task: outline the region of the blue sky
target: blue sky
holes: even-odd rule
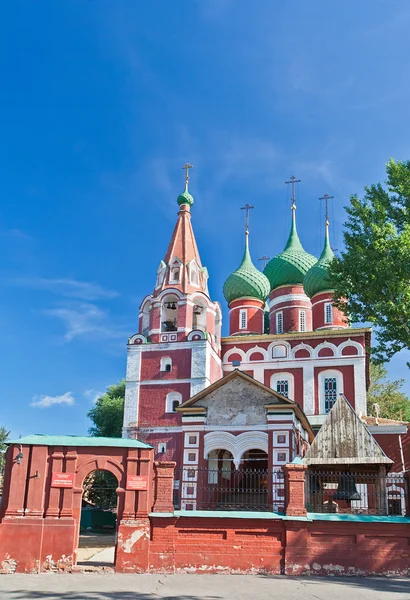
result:
[[[187,160],[194,165],[190,189],[195,198],[193,221],[202,260],[209,270],[211,295],[225,306],[221,292],[224,279],[240,262],[243,242],[243,214],[238,208],[247,202],[256,206],[251,216],[251,250],[254,258],[281,252],[288,235],[290,214],[285,180],[293,173],[301,179],[297,213],[299,234],[306,249],[318,256],[323,242],[323,208],[317,198],[327,192],[335,197],[330,211],[333,247],[342,248],[343,207],[351,193],[362,193],[364,185],[386,178],[384,166],[388,158],[410,159],[410,69],[410,5],[379,0],[311,1],[178,0],[142,3],[134,0],[16,0],[3,5],[1,45],[0,140],[0,343],[2,394],[0,421],[16,435],[32,433],[86,433],[89,423],[86,417],[96,393],[125,376],[126,339],[136,331],[138,302],[152,289],[159,260],[164,256],[176,217],[176,197],[183,188],[182,164]],[[406,377],[406,390],[410,392],[406,356],[397,356],[389,367],[392,377]]]

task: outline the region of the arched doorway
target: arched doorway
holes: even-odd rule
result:
[[[118,510],[118,497],[117,493],[118,481],[116,477],[112,472],[105,470],[93,470],[84,479],[82,487],[81,512],[77,558],[77,564],[84,566],[115,566],[115,552]]]

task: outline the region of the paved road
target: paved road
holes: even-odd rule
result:
[[[159,598],[166,600],[254,600],[331,600],[400,600],[410,600],[410,579],[359,578],[292,578],[261,576],[221,575],[138,575],[86,574],[64,575],[47,574],[43,575],[8,575],[0,576],[0,600],[155,600]]]

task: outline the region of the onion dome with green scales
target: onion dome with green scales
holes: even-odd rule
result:
[[[295,213],[296,207],[292,204],[292,224],[290,234],[285,249],[278,255],[268,262],[263,272],[269,280],[271,290],[284,285],[303,284],[304,278],[309,269],[317,262],[317,258],[306,252],[303,247],[297,234]]]
[[[188,191],[188,189],[187,184],[184,192],[183,192],[178,196],[177,201],[177,202],[179,206],[183,205],[187,205],[192,206],[194,202],[194,198],[193,197]]]
[[[228,304],[237,299],[245,297],[258,299],[264,303],[270,292],[270,287],[269,282],[266,276],[254,266],[250,256],[248,238],[248,232],[245,233],[245,249],[242,261],[239,267],[228,277],[223,286],[223,293]]]
[[[304,290],[308,296],[312,297],[318,293],[326,291],[331,289],[328,281],[327,270],[335,256],[331,248],[329,240],[328,222],[326,220],[325,229],[325,244],[321,255],[318,261],[308,271],[304,280]]]

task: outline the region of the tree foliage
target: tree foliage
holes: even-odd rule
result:
[[[0,427],[0,472],[2,472],[4,468],[5,462],[5,454],[7,447],[7,442],[10,432],[3,426],[4,427]]]
[[[329,269],[329,279],[335,291],[335,301],[351,320],[358,322],[369,322],[376,326],[377,344],[373,352],[376,361],[381,362],[388,360],[398,351],[410,348],[410,162],[396,162],[392,160],[387,165],[387,175],[386,188],[378,183],[365,188],[365,196],[361,199],[356,195],[350,197],[350,204],[346,209],[349,216],[345,226],[344,240],[345,244],[345,251],[333,261]]]
[[[380,410],[380,417],[399,420],[410,421],[410,401],[408,397],[401,389],[404,383],[404,379],[393,381],[387,381],[387,371],[384,365],[371,363],[370,370],[370,378],[371,382],[367,396],[367,410],[369,415],[375,415],[373,404],[378,403]]]
[[[94,505],[95,507],[107,509],[115,509],[117,506],[117,495],[116,490],[118,486],[118,482],[115,476],[111,472],[103,470],[98,470],[90,473],[85,479],[83,485],[84,495],[84,499]]]
[[[89,430],[90,435],[94,436],[117,437],[121,437],[123,420],[125,397],[125,379],[116,384],[109,386],[104,394],[98,398],[94,406],[87,414],[93,424]]]

